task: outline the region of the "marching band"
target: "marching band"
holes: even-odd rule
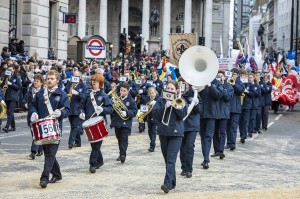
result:
[[[238,128],[240,133],[240,142],[245,143],[246,139],[254,133],[262,133],[262,130],[267,130],[268,120],[268,114],[272,103],[271,92],[274,87],[268,74],[254,73],[248,73],[243,69],[232,68],[229,77],[225,71],[219,70],[211,82],[207,83],[200,89],[186,81],[186,77],[177,77],[177,80],[169,80],[173,77],[167,73],[164,79],[160,79],[158,71],[154,69],[149,78],[143,74],[134,76],[128,71],[117,81],[109,83],[105,79],[103,70],[96,70],[88,82],[79,70],[73,70],[72,77],[64,81],[66,77],[55,70],[50,70],[45,74],[46,79],[44,85],[44,77],[38,73],[33,77],[34,81],[25,96],[23,102],[24,108],[28,109],[28,121],[33,139],[30,158],[34,159],[44,153],[45,157],[44,168],[40,180],[40,186],[45,189],[49,183],[54,183],[62,179],[61,171],[56,156],[61,137],[63,126],[62,122],[64,118],[68,118],[71,125],[68,148],[81,147],[81,135],[86,134],[91,146],[91,151],[89,161],[89,171],[94,174],[104,163],[101,147],[105,138],[108,134],[108,128],[114,128],[119,150],[118,162],[125,163],[129,143],[128,138],[132,131],[133,118],[137,118],[140,133],[144,132],[146,121],[148,127],[149,145],[148,152],[154,152],[156,148],[156,135],[159,136],[161,150],[166,166],[165,178],[161,190],[167,193],[176,187],[176,179],[175,166],[178,153],[180,153],[181,175],[191,179],[193,172],[193,164],[196,136],[200,133],[203,159],[201,164],[204,169],[209,169],[210,157],[214,157],[225,158],[225,149],[236,150],[236,143]],[[15,104],[14,98],[18,91],[20,82],[16,73],[19,69],[7,68],[11,72],[2,83],[8,108],[8,121],[4,129],[6,131],[15,130],[13,111]],[[111,122],[109,125],[106,119],[107,114],[111,116]],[[213,144],[213,151],[211,156],[210,151]],[[0,99],[5,97],[0,93]],[[53,175],[49,181],[50,173]]]

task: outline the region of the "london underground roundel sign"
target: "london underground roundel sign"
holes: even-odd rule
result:
[[[87,44],[85,48],[85,58],[106,58],[106,47],[104,43],[101,40],[97,39],[91,39]]]

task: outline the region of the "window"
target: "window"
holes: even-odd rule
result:
[[[17,0],[10,0],[10,4],[9,17],[9,21],[10,25],[9,34],[10,32],[9,37],[10,39],[15,38],[16,38],[17,30],[16,28],[17,24]]]
[[[94,35],[95,26],[93,24],[91,27],[91,35]]]
[[[181,33],[181,26],[177,25],[176,28],[176,33]]]
[[[88,24],[86,24],[85,35],[88,35]]]
[[[184,21],[184,14],[182,13],[178,14],[176,17],[176,21]]]

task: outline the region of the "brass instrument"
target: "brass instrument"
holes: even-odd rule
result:
[[[245,97],[245,93],[242,93],[241,96],[241,105],[243,105],[244,97]]]
[[[150,105],[151,103],[154,99],[155,98],[151,99],[148,103],[147,101],[146,107],[147,106],[149,107],[147,112],[143,112],[139,110],[138,111],[137,116],[136,114],[136,119],[137,119],[139,123],[143,123],[146,121],[144,121],[146,116],[151,112],[154,106],[155,105]]]
[[[68,94],[69,101],[71,101],[72,95],[72,91],[74,88],[74,83],[72,83],[70,87],[70,90]]]
[[[7,77],[5,81],[5,83],[3,87],[3,88],[4,96],[8,87],[8,83],[9,77]]]
[[[121,113],[121,111],[126,111],[128,110],[126,106],[125,106],[120,98],[117,94],[116,91],[116,89],[112,90],[107,94],[110,95],[116,100],[113,103],[113,107],[114,109],[120,117],[124,120],[128,120],[130,118],[128,117],[123,117]]]
[[[2,119],[6,114],[7,108],[6,103],[2,100],[0,103],[1,110],[0,111],[0,119]]]
[[[236,84],[235,83],[235,80],[233,78],[229,78],[231,79],[228,79],[228,83],[232,85]]]

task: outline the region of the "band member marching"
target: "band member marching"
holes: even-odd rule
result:
[[[138,95],[137,97],[140,99],[139,102],[138,106],[146,105],[147,95],[147,91],[150,86],[151,88],[151,85],[150,84],[146,82],[146,76],[142,74],[141,76],[140,74],[141,85],[139,86]],[[145,129],[145,122],[139,122],[139,132],[142,133]]]
[[[262,106],[262,129],[267,130],[268,124],[269,113],[270,107],[272,104],[271,91],[272,93],[272,83],[270,81],[270,77],[269,75],[265,75],[264,77],[264,81],[266,89],[263,94],[264,100],[264,106]]]
[[[124,163],[126,159],[126,154],[128,146],[128,136],[130,135],[132,126],[132,118],[136,116],[137,112],[137,108],[135,100],[132,97],[129,92],[130,92],[130,87],[128,83],[124,82],[120,84],[120,95],[119,97],[113,89],[111,93],[112,97],[113,105],[114,110],[111,116],[111,126],[116,128],[115,129],[115,133],[116,137],[118,140],[119,152],[119,156],[116,161],[121,161],[121,163]]]
[[[163,82],[158,78],[158,72],[157,70],[153,70],[152,73],[153,86],[155,87],[157,92],[158,92],[159,95],[161,95],[162,91],[164,88]]]
[[[19,76],[19,66],[15,64],[14,68],[10,67],[9,66],[8,70],[11,74],[6,75],[3,81],[2,86],[3,90],[5,94],[5,100],[7,107],[7,121],[6,125],[2,130],[5,132],[11,131],[15,131],[16,129],[14,115],[14,110],[18,102],[19,98],[19,94],[22,81],[21,80]]]
[[[261,95],[259,97],[259,104],[258,109],[256,115],[256,122],[254,130],[254,133],[262,133],[261,129],[262,113],[262,109],[265,104],[265,100],[264,95],[268,92],[267,87],[265,83],[261,78],[260,73],[256,73],[255,76],[255,80],[257,84],[260,88],[261,91]]]
[[[227,132],[227,149],[228,147],[232,151],[236,149],[236,141],[238,124],[239,124],[240,115],[242,111],[241,96],[243,93],[245,88],[241,80],[240,79],[240,71],[235,68],[231,70],[232,74],[232,83],[231,83],[234,90],[234,94],[232,99],[230,102],[230,120],[228,120],[227,129],[226,134]],[[245,72],[247,71],[242,70]]]
[[[222,93],[223,89],[221,83],[221,82],[216,79],[215,79],[210,83],[200,92],[200,96],[202,100],[202,109],[200,114],[201,118],[200,123],[201,123],[200,130],[202,152],[204,159],[204,161],[200,164],[202,165],[204,169],[208,169],[210,160],[209,161],[209,156],[212,140],[214,135],[215,127],[215,120],[219,118],[220,118],[219,107],[218,109],[219,103],[219,101],[222,96]]]
[[[196,98],[194,98],[194,92],[192,86],[185,82],[183,78],[179,77],[178,80],[183,82],[185,86],[185,91],[182,96],[185,100],[185,101],[189,103],[190,107],[192,103],[194,100],[194,106],[192,110],[188,116],[184,121],[184,136],[182,140],[180,151],[181,168],[182,170],[181,174],[182,176],[186,176],[188,178],[192,177],[194,152],[195,142],[196,137],[200,129],[200,111],[202,107],[202,103],[199,95],[197,94]]]
[[[70,113],[68,117],[71,125],[71,127],[68,144],[68,148],[71,149],[74,147],[81,147],[81,137],[80,137],[83,130],[82,129],[82,119],[79,118],[80,112],[79,108],[81,100],[85,97],[85,95],[87,88],[83,83],[82,79],[81,78],[81,72],[77,71],[75,71],[72,78],[70,83],[69,81],[65,87],[65,92],[69,94],[68,95],[70,102]]]
[[[66,93],[58,88],[59,77],[59,73],[55,70],[51,70],[46,73],[47,89],[41,89],[35,96],[29,109],[31,116],[30,120],[33,122],[39,119],[48,117],[50,115],[58,119],[59,127],[62,133],[62,124],[63,118],[67,118],[69,114],[70,107],[70,103],[68,97]],[[54,183],[62,179],[59,163],[55,157],[59,146],[59,141],[52,143],[43,145],[43,149],[45,157],[44,165],[44,169],[41,176],[40,181],[40,185],[42,188],[46,188],[48,183]],[[52,173],[52,177],[49,182],[49,174]]]
[[[223,86],[222,96],[219,101],[219,109],[220,117],[216,120],[215,131],[213,141],[214,151],[215,153],[210,157],[216,157],[218,156],[222,160],[225,156],[224,152],[226,137],[226,132],[228,120],[230,119],[230,104],[233,97],[233,93],[234,93],[232,86],[226,81],[225,72],[223,71],[219,71],[217,77],[220,82],[221,80],[222,88]]]
[[[179,97],[172,101],[176,103],[174,103],[170,100],[159,98],[154,106],[153,113],[157,120],[162,122],[158,124],[157,133],[159,136],[161,147],[162,154],[164,158],[166,166],[166,171],[163,185],[161,186],[161,190],[167,193],[176,187],[176,177],[175,168],[177,156],[181,145],[184,134],[184,128],[183,119],[187,113],[187,107],[185,101]],[[176,94],[180,93],[179,88],[177,82],[171,81],[166,84],[166,91]],[[178,100],[181,105],[176,105]]]
[[[42,86],[44,83],[44,79],[42,75],[41,74],[37,74],[33,77],[34,81],[33,86],[29,87],[29,88],[23,99],[23,104],[25,109],[29,109],[30,106],[33,99],[38,92],[42,87]],[[31,147],[31,154],[28,156],[32,159],[35,159],[35,156],[40,156],[43,154],[41,145],[36,145],[33,139]],[[31,115],[28,113],[27,119],[27,123],[29,127],[31,123],[30,118]],[[31,129],[31,134],[33,138],[33,133]]]
[[[111,114],[113,111],[112,105],[111,101],[108,96],[104,91],[104,79],[103,75],[97,74],[96,74],[91,77],[91,86],[92,90],[88,91],[85,96],[81,101],[80,106],[80,118],[84,120],[87,119],[87,120],[91,118],[95,117],[99,115],[103,116],[107,114]],[[97,168],[98,169],[104,164],[103,159],[103,157],[100,149],[103,141],[101,139],[100,141],[92,143],[91,144],[92,151],[91,152],[89,162],[90,165],[89,170],[91,173],[95,173]]]

